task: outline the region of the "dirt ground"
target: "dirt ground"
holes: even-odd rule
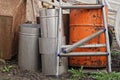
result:
[[[0,65],[0,80],[69,80],[69,76],[70,78],[69,74],[64,74],[66,75],[62,76],[59,78],[52,77],[43,75],[40,71],[38,72],[24,71],[20,70],[17,64],[17,60],[16,56],[15,58],[5,62],[7,62],[7,65],[9,65],[13,67],[9,70],[11,71],[5,72],[3,72],[3,68],[6,66],[3,64]],[[112,70],[115,71],[120,71],[120,55],[114,55],[112,58]],[[120,48],[119,48],[118,44],[117,44],[115,39],[113,39],[113,43],[111,49],[112,54],[114,52],[120,53],[118,52],[120,52]],[[88,79],[86,80],[90,80],[92,79]]]

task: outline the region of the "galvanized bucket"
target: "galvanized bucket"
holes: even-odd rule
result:
[[[57,59],[57,43],[58,45],[57,40],[57,36],[58,38],[57,34],[58,28],[57,30],[58,24],[58,9],[43,9],[41,10],[40,11],[40,18],[41,34],[41,38],[39,38],[39,44],[40,52],[42,60],[42,73],[44,73],[46,75],[56,75],[57,71],[57,66],[58,68],[57,62],[58,64]],[[59,73],[60,74],[66,71],[67,71],[67,65],[66,60],[67,59],[61,58],[61,65],[59,67],[60,70]]]
[[[20,69],[25,70],[29,70],[34,71],[38,70],[38,62],[39,64],[38,59],[38,54],[39,56],[38,51],[38,44],[39,30],[39,25],[31,24],[23,24],[20,26],[20,30],[19,43],[19,49],[18,62]]]
[[[57,36],[57,32],[58,18],[58,9],[41,9],[40,12],[40,26],[42,26],[41,29],[41,37],[44,38],[42,37],[47,38],[45,37],[49,38],[48,37],[52,38],[56,38]]]

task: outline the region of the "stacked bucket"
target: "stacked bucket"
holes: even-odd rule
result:
[[[63,72],[67,72],[67,58],[59,58],[57,54],[57,49],[58,41],[57,37],[58,27],[57,29],[58,23],[58,9],[41,9],[40,12],[40,22],[39,29],[36,25],[30,24],[24,24],[20,26],[20,30],[21,30],[20,34],[19,49],[19,65],[22,70],[29,70],[34,71],[38,70],[38,64],[41,63],[42,69],[42,73],[44,73],[46,75],[59,75],[65,73]],[[41,60],[38,59],[38,42],[39,44],[39,52],[41,56]],[[65,40],[61,41],[64,42],[61,44],[65,44]],[[39,42],[38,40],[39,38]]]
[[[58,45],[57,37],[58,27],[57,29],[58,23],[58,9],[43,9],[41,10],[40,11],[40,18],[41,34],[41,38],[39,38],[39,43],[40,49],[39,49],[40,51],[42,63],[42,72],[47,75],[54,75],[61,74],[67,70],[66,68],[68,67],[66,66],[67,64],[65,59],[63,58],[59,59],[61,60],[60,65],[57,59],[58,55],[57,54],[57,43]],[[57,69],[61,69],[60,70],[58,74]],[[64,42],[63,43],[64,45]]]

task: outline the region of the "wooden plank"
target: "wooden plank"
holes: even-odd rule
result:
[[[0,16],[0,58],[6,58],[7,56],[7,58],[11,57],[11,53],[10,55],[11,51],[11,47],[10,49],[12,43],[11,42],[12,38],[10,34],[11,34],[11,30],[13,18],[11,17],[4,16]]]
[[[5,12],[1,12],[0,13],[0,58],[6,59],[10,59],[11,57],[17,53],[18,45],[18,39],[19,25],[24,22],[25,22],[25,3],[24,1],[26,0],[7,0],[3,1],[5,0],[0,0],[0,5],[1,3],[3,8],[0,8],[0,11],[2,11],[1,10]],[[1,2],[2,1],[4,2]]]

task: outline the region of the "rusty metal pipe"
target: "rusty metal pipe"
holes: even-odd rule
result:
[[[104,6],[102,5],[75,5],[69,6],[71,5],[67,6],[69,5],[65,5],[60,7],[64,8],[62,9],[74,9],[78,8],[87,9],[95,9],[102,8]]]
[[[92,35],[85,38],[75,43],[69,47],[65,49],[63,49],[63,53],[66,53],[71,51],[79,46],[80,46],[84,43],[90,40],[104,32],[106,29],[103,29],[93,34]]]
[[[70,53],[66,53],[68,54],[62,53],[58,56],[65,57],[66,57],[73,56],[71,57],[76,56],[101,56],[110,55],[105,52],[72,52]]]
[[[107,50],[108,54],[109,52],[108,59],[108,72],[109,72],[113,71],[111,69],[111,60],[110,47],[109,41],[108,30],[107,20],[106,16],[106,12],[105,7],[102,8],[103,16],[103,21],[106,31],[105,32],[106,38]],[[102,5],[105,5],[105,0],[102,0]]]
[[[103,44],[92,44],[88,45],[82,45],[77,47],[80,48],[87,48],[90,47],[88,48],[93,47],[97,47],[95,48],[100,47],[105,47],[107,45]],[[72,45],[63,45],[62,48],[67,48],[71,46]]]

